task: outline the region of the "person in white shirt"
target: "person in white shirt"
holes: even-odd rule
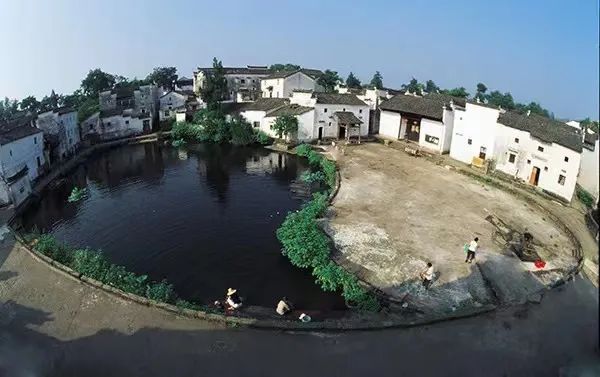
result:
[[[427,268],[422,272],[421,272],[420,276],[422,280],[422,283],[426,290],[428,290],[432,283],[434,275],[434,270],[433,266],[431,262],[427,262]]]
[[[475,254],[479,247],[478,242],[479,241],[478,237],[475,237],[474,239],[469,245],[467,252],[467,256],[465,262],[466,263],[472,263],[472,262],[475,258]]]
[[[282,316],[286,314],[290,311],[291,311],[290,305],[288,305],[288,301],[286,297],[283,297],[279,302],[277,305],[276,310],[277,313]]]

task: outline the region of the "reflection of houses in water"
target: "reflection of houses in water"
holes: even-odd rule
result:
[[[163,176],[165,167],[163,155],[163,148],[159,144],[153,143],[146,143],[138,145],[122,148],[103,154],[97,158],[90,161],[88,165],[88,173],[89,177],[92,181],[112,187],[118,186],[124,179],[139,178],[150,183],[158,181]]]
[[[247,174],[260,175],[272,174],[283,171],[287,168],[289,156],[279,153],[273,152],[263,156],[254,155],[246,161],[246,170]]]

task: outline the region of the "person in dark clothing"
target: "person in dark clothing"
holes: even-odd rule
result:
[[[232,288],[229,288],[227,292],[226,302],[229,307],[233,309],[237,309],[241,307],[242,305],[242,301],[241,297],[237,294],[237,290]]]

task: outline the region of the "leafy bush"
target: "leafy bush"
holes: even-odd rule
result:
[[[578,185],[576,187],[576,194],[578,199],[588,208],[593,208],[595,203],[595,201],[592,195],[584,189]]]
[[[298,127],[298,120],[295,116],[289,115],[278,116],[275,120],[275,122],[271,125],[271,129],[275,132],[280,139],[284,137],[291,136],[297,133]]]
[[[325,180],[325,174],[321,171],[311,172],[307,171],[302,174],[300,178],[303,182],[311,184],[312,183],[320,182],[324,182]]]
[[[263,131],[256,129],[255,128],[254,133],[255,141],[262,145],[268,145],[272,144],[273,140],[270,136]]]
[[[310,152],[313,152],[311,146],[307,144],[299,144],[301,145],[297,146],[296,151],[297,154],[302,157],[307,157]]]
[[[172,284],[170,284],[165,280],[160,281],[162,282],[157,282],[147,285],[146,293],[146,297],[153,300],[158,301],[170,303],[174,302],[176,298]]]
[[[201,305],[191,302],[186,300],[178,299],[175,304],[179,309],[201,310],[203,309]]]
[[[162,121],[160,121],[159,126],[160,131],[171,131],[173,127],[173,126],[176,122],[175,118],[169,118]]]
[[[255,143],[255,135],[251,125],[246,121],[240,117],[234,117],[229,123],[231,135],[231,143],[234,145],[249,145]]]
[[[335,186],[337,173],[336,171],[336,167],[335,163],[325,158],[323,158],[320,163],[320,166],[323,173],[325,177],[325,181],[332,190]]]
[[[176,139],[171,142],[172,146],[176,147],[180,147],[185,145],[186,143],[186,141],[182,139]]]
[[[80,249],[74,250],[65,245],[60,243],[51,235],[45,234],[39,236],[34,244],[34,250],[47,256],[69,267],[85,276],[92,278],[106,284],[130,293],[146,297],[153,300],[171,303],[177,303],[189,309],[199,310],[200,306],[194,303],[179,299],[174,291],[173,286],[165,280],[158,282],[148,282],[148,275],[137,275],[121,266],[110,264],[102,252],[88,249]]]
[[[203,131],[201,125],[185,122],[178,122],[173,125],[172,130],[171,136],[173,140],[181,140],[185,141],[194,142],[202,141]]]

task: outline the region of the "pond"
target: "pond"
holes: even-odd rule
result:
[[[72,246],[101,249],[113,263],[120,264],[139,274],[147,274],[153,280],[165,279],[174,284],[177,294],[186,299],[206,303],[222,298],[228,287],[236,287],[249,305],[274,306],[281,296],[286,296],[300,309],[325,310],[343,309],[344,304],[339,294],[323,292],[315,283],[309,271],[296,268],[283,256],[275,232],[289,211],[298,209],[311,195],[310,188],[299,179],[301,173],[308,170],[307,163],[299,157],[256,147],[237,147],[207,144],[192,146],[181,150],[157,143],[148,143],[111,149],[94,155],[62,179],[51,184],[39,202],[26,209],[20,219],[24,229],[48,232]],[[69,203],[68,198],[74,187],[86,187],[86,195],[79,202]]]

